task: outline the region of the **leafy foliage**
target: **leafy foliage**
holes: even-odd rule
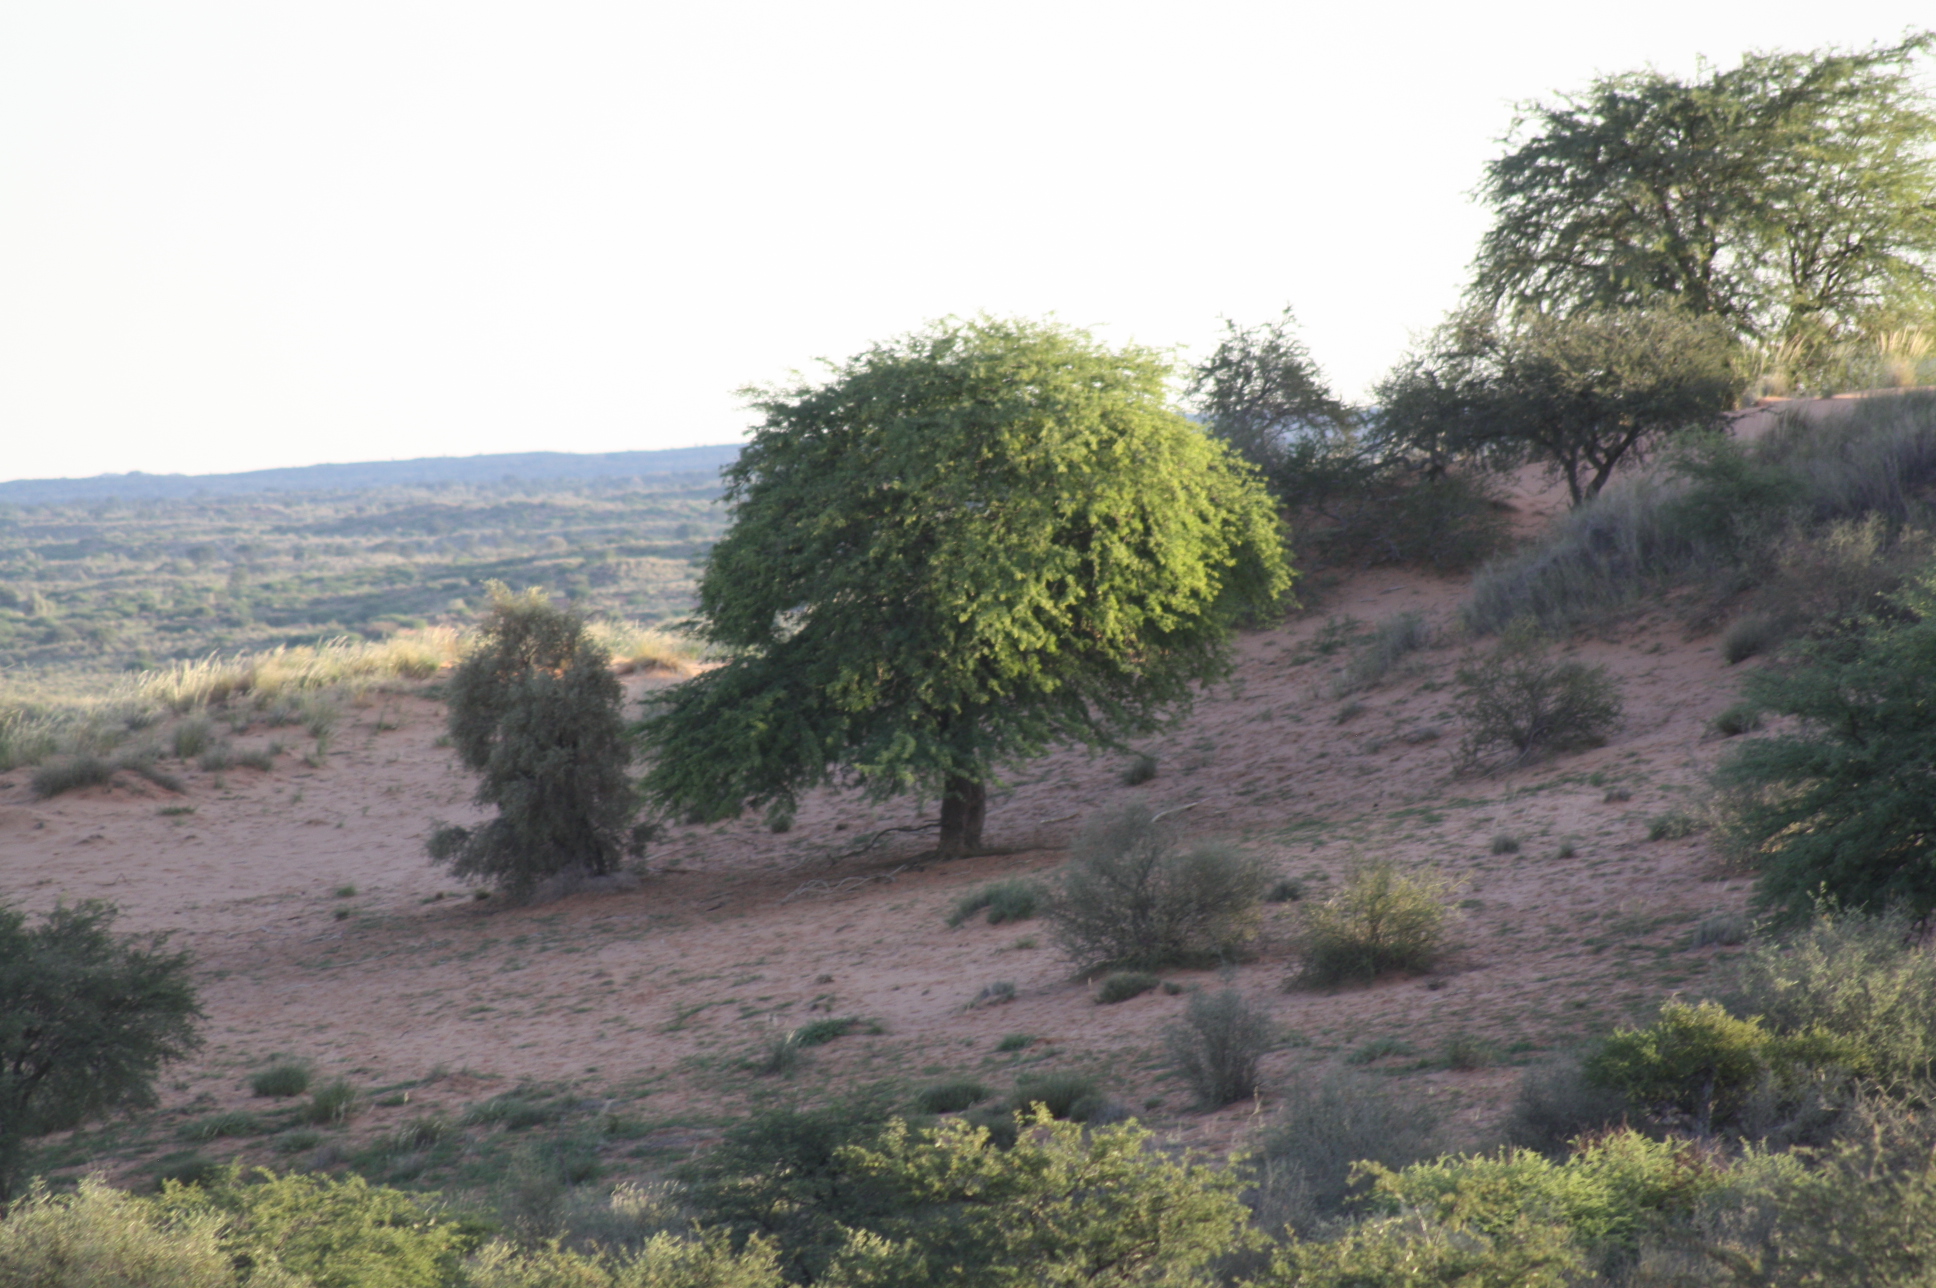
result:
[[[59,906],[30,928],[26,915],[0,904],[0,1199],[17,1181],[29,1138],[77,1126],[90,1117],[121,1108],[153,1105],[155,1079],[161,1064],[185,1056],[201,1044],[193,1022],[203,1015],[191,980],[189,955],[163,951],[165,936],[120,939],[110,932],[117,910],[102,902]]]
[[[1261,926],[1261,903],[1270,879],[1266,868],[1252,856],[1220,842],[1181,843],[1173,828],[1145,806],[1129,805],[1092,816],[1076,840],[1053,894],[1048,914],[1063,949],[1080,970],[1093,971],[1112,966],[1147,969],[1183,962],[1213,960],[1240,952]]]
[[[574,873],[601,875],[614,871],[622,859],[635,806],[625,769],[632,753],[620,712],[622,692],[605,651],[592,641],[580,619],[554,608],[536,588],[517,596],[496,583],[476,646],[454,673],[448,692],[451,742],[465,765],[482,776],[474,799],[497,808],[497,817],[476,828],[445,827],[432,834],[430,853],[460,876],[484,877],[515,896],[528,895],[544,878]]]
[[[1309,504],[1362,481],[1370,468],[1357,443],[1352,413],[1333,394],[1303,343],[1294,336],[1295,319],[1288,308],[1274,321],[1246,329],[1226,321],[1225,334],[1210,357],[1191,371],[1190,393],[1211,431],[1259,470],[1276,495],[1293,505]]]
[[[1712,1000],[1693,1005],[1671,1000],[1662,1006],[1657,1022],[1644,1029],[1619,1029],[1587,1063],[1586,1072],[1596,1083],[1616,1089],[1638,1104],[1667,1107],[1683,1116],[1697,1134],[1705,1135],[1739,1109],[1769,1068],[1778,1043],[1758,1018],[1740,1020]]]
[[[1561,751],[1602,744],[1621,713],[1617,685],[1604,667],[1548,660],[1544,645],[1533,630],[1524,626],[1509,631],[1491,655],[1458,669],[1455,707],[1468,726],[1459,758],[1467,768],[1484,764],[1489,754],[1503,748],[1516,752],[1510,763],[1519,764],[1540,752]]]
[[[890,1210],[842,1249],[829,1280],[846,1288],[915,1288],[930,1284],[967,1288],[1188,1283],[1216,1257],[1244,1245],[1246,1211],[1237,1196],[1238,1180],[1227,1172],[1150,1147],[1151,1133],[1131,1123],[1086,1129],[1039,1113],[1019,1120],[1014,1145],[997,1149],[986,1130],[956,1119],[923,1130],[892,1122],[878,1141],[841,1150],[843,1165],[893,1200]]]
[[[870,350],[837,367],[831,381],[762,394],[763,423],[726,479],[734,526],[713,550],[700,584],[700,627],[730,659],[673,690],[645,726],[648,793],[668,815],[706,819],[785,801],[845,771],[875,798],[924,789],[941,794],[943,851],[977,845],[986,787],[1000,765],[1035,756],[1057,741],[1109,746],[1160,727],[1204,679],[1224,672],[1232,623],[1277,601],[1290,584],[1277,517],[1249,471],[1164,402],[1164,362],[1147,350],[1108,351],[1079,332],[1051,325],[985,319],[945,323]]]
[[[1823,895],[1849,909],[1879,910],[1898,902],[1917,917],[1936,909],[1936,798],[1928,789],[1928,767],[1936,750],[1936,574],[1926,573],[1895,602],[1902,620],[1876,622],[1868,629],[1802,644],[1794,666],[1761,669],[1749,677],[1745,696],[1763,711],[1797,719],[1800,729],[1754,740],[1738,748],[1716,775],[1733,794],[1728,831],[1740,849],[1760,866],[1758,896],[1765,906],[1793,922],[1807,918]]]
[[[1298,979],[1303,983],[1321,986],[1370,981],[1386,971],[1415,971],[1429,967],[1443,949],[1446,915],[1444,899],[1450,886],[1441,878],[1429,873],[1405,873],[1389,863],[1372,863],[1356,867],[1332,896],[1306,908],[1302,947],[1304,960]]]
[[[1719,323],[1673,312],[1630,309],[1562,316],[1541,315],[1510,325],[1482,315],[1463,316],[1442,329],[1426,352],[1401,365],[1379,388],[1384,436],[1432,459],[1476,459],[1496,467],[1529,458],[1547,465],[1565,480],[1575,505],[1601,491],[1620,464],[1640,458],[1674,436],[1714,426],[1740,390],[1734,342]]]
[[[1489,165],[1482,193],[1497,214],[1479,252],[1473,295],[1489,306],[1558,314],[1613,307],[1668,305],[1691,314],[1715,315],[1745,337],[1809,347],[1891,314],[1919,315],[1932,297],[1936,218],[1927,197],[1936,180],[1936,123],[1910,66],[1933,42],[1926,34],[1871,50],[1749,54],[1737,66],[1685,81],[1651,70],[1598,78],[1583,95],[1524,107],[1512,149]]]

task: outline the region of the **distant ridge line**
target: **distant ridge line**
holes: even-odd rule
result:
[[[373,487],[637,477],[669,474],[714,473],[737,458],[741,444],[723,444],[685,448],[605,453],[535,452],[287,467],[225,474],[191,475],[107,474],[86,478],[18,480],[0,483],[0,503],[37,504],[110,499],[191,499],[198,496],[231,496],[262,492],[308,492],[350,490]]]

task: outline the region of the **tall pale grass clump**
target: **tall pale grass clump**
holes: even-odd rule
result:
[[[199,661],[183,661],[137,679],[136,693],[178,714],[248,695],[261,707],[294,693],[337,686],[375,683],[393,679],[427,679],[460,658],[463,638],[454,628],[438,627],[402,633],[376,643],[348,637],[315,646],[286,647],[225,658],[213,654]]]
[[[591,639],[610,654],[620,674],[638,671],[664,670],[683,675],[691,674],[701,652],[699,645],[684,636],[631,622],[607,620],[588,624],[587,632]]]

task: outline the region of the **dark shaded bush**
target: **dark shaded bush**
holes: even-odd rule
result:
[[[1216,993],[1199,992],[1191,996],[1181,1020],[1165,1031],[1165,1045],[1173,1067],[1195,1094],[1200,1106],[1211,1110],[1255,1094],[1259,1083],[1259,1061],[1271,1045],[1271,1027],[1267,1014],[1248,1004],[1236,990],[1227,988]]]
[[[1294,878],[1280,877],[1271,883],[1264,896],[1265,902],[1272,903],[1294,902],[1303,899],[1305,891],[1303,883]]]
[[[956,902],[947,919],[948,926],[957,927],[985,909],[987,923],[993,925],[1033,918],[1047,898],[1047,892],[1037,883],[1016,879],[992,882],[963,896]]]
[[[578,618],[552,607],[536,589],[517,596],[493,582],[491,606],[481,622],[478,644],[453,673],[448,692],[451,740],[465,766],[481,776],[475,801],[497,808],[496,817],[475,828],[439,827],[429,840],[430,855],[461,877],[480,877],[515,897],[528,897],[543,880],[575,873],[598,877],[616,871],[624,855],[636,804],[625,771],[632,752],[620,711],[622,692],[605,651],[595,644]]]
[[[955,1113],[970,1108],[994,1094],[988,1087],[972,1079],[957,1079],[924,1088],[916,1097],[916,1105],[922,1112],[933,1114]]]
[[[1149,809],[1136,804],[1095,815],[1079,835],[1053,894],[1048,913],[1064,950],[1081,970],[1092,971],[1112,966],[1136,969],[1228,957],[1240,952],[1261,926],[1260,906],[1269,878],[1259,861],[1227,844],[1209,841],[1182,846],[1171,827]]]
[[[1443,901],[1451,888],[1443,878],[1431,873],[1405,873],[1388,863],[1373,863],[1354,868],[1337,892],[1319,904],[1307,905],[1301,943],[1303,964],[1296,981],[1316,987],[1369,981],[1388,971],[1416,971],[1430,967],[1443,950],[1447,912]]]
[[[1537,754],[1600,745],[1620,716],[1621,704],[1616,684],[1604,667],[1548,660],[1544,646],[1529,626],[1511,630],[1491,655],[1460,668],[1455,706],[1468,728],[1459,756],[1465,768],[1478,768],[1500,750],[1511,751],[1507,764],[1520,764]]]
[[[0,1200],[4,1200],[18,1181],[29,1139],[72,1127],[119,1108],[143,1108],[155,1103],[154,1083],[161,1066],[200,1047],[194,1023],[202,1016],[187,954],[164,952],[165,936],[117,937],[110,931],[118,912],[109,904],[58,905],[30,927],[26,916],[0,903]]]
[[[1296,1083],[1286,1089],[1279,1112],[1261,1137],[1254,1159],[1256,1189],[1253,1200],[1259,1223],[1266,1229],[1281,1230],[1288,1222],[1303,1230],[1344,1213],[1353,1188],[1351,1177],[1354,1164],[1368,1160],[1396,1168],[1438,1153],[1438,1111],[1410,1096],[1401,1101],[1387,1089],[1359,1075],[1326,1081]]]
[[[1634,1110],[1622,1093],[1589,1079],[1578,1059],[1569,1059],[1530,1069],[1522,1075],[1504,1131],[1508,1144],[1536,1150],[1550,1157],[1565,1157],[1576,1138],[1598,1133],[1625,1120]]]
[[[1026,1112],[1034,1105],[1042,1105],[1053,1118],[1086,1122],[1106,1104],[1096,1079],[1072,1071],[1023,1075],[1009,1099],[1010,1112]]]
[[[1736,703],[1725,709],[1715,717],[1711,725],[1715,732],[1725,737],[1733,737],[1758,730],[1762,727],[1761,712],[1751,703]]]
[[[1432,641],[1431,631],[1420,613],[1408,612],[1386,621],[1377,629],[1371,640],[1347,667],[1338,689],[1340,693],[1356,691],[1381,683],[1411,654],[1427,647]]]
[[[254,1095],[261,1097],[287,1097],[300,1095],[309,1089],[313,1071],[306,1065],[286,1062],[276,1064],[261,1070],[251,1076],[249,1085]]]
[[[1158,760],[1153,756],[1146,753],[1137,756],[1122,773],[1121,780],[1125,786],[1137,786],[1150,781],[1157,777],[1159,769]]]
[[[35,797],[45,799],[84,787],[107,783],[111,780],[116,767],[104,758],[91,754],[80,754],[49,762],[36,769],[30,781],[30,788]]]
[[[1162,982],[1155,974],[1138,971],[1116,971],[1105,976],[1096,993],[1097,1004],[1113,1004],[1125,1001],[1156,989]]]

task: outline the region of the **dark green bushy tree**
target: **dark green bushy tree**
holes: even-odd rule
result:
[[[161,1064],[188,1054],[201,1044],[193,1022],[202,1015],[190,977],[189,955],[162,951],[162,936],[145,941],[111,934],[116,909],[105,903],[58,907],[31,928],[24,914],[0,905],[0,1201],[17,1182],[29,1138],[76,1126],[96,1114],[154,1104],[154,1081]]]
[[[732,652],[728,662],[675,688],[645,726],[648,795],[669,815],[724,818],[751,804],[788,810],[799,793],[844,776],[878,798],[920,789],[940,794],[942,853],[979,846],[987,787],[1001,765],[1037,755],[1058,741],[1110,747],[1159,727],[1227,664],[1227,641],[1238,617],[1274,603],[1290,584],[1278,519],[1250,470],[1164,402],[1165,363],[1145,349],[1108,350],[1079,331],[1049,324],[986,319],[945,323],[870,350],[838,366],[829,382],[765,393],[756,405],[766,419],[726,477],[733,527],[713,549],[699,586],[699,629]]]
[[[1927,573],[1895,600],[1896,620],[1872,622],[1868,629],[1804,643],[1794,665],[1760,670],[1748,679],[1747,698],[1765,711],[1796,718],[1798,729],[1743,744],[1718,772],[1718,782],[1735,792],[1731,833],[1760,865],[1759,897],[1767,907],[1792,921],[1806,920],[1824,894],[1847,909],[1879,910],[1895,903],[1920,918],[1936,909],[1936,650],[1936,573]]]
[[[1735,67],[1683,81],[1652,70],[1602,77],[1580,96],[1525,106],[1506,154],[1490,164],[1481,192],[1496,213],[1477,258],[1473,297],[1487,311],[1554,313],[1659,306],[1721,318],[1739,336],[1809,348],[1887,318],[1924,313],[1936,292],[1935,119],[1912,66],[1936,38],[1925,33],[1867,51],[1749,54]]]
[[[1675,435],[1714,427],[1740,391],[1735,344],[1720,324],[1677,312],[1624,309],[1567,316],[1537,316],[1509,327],[1486,315],[1468,314],[1442,328],[1427,352],[1404,363],[1378,390],[1380,439],[1393,452],[1414,454],[1440,470],[1453,460],[1472,460],[1499,469],[1530,459],[1545,464],[1565,480],[1575,504],[1598,493],[1621,463],[1638,458]]]
[[[1277,320],[1246,329],[1227,322],[1225,335],[1209,358],[1191,370],[1190,392],[1211,432],[1226,442],[1261,472],[1277,495],[1292,504],[1306,504],[1341,487],[1366,484],[1374,468],[1357,448],[1351,411],[1334,396],[1304,344],[1294,334],[1295,321],[1288,307]]]
[[[625,854],[627,828],[637,809],[625,771],[632,752],[621,714],[622,690],[605,651],[589,638],[580,619],[551,605],[536,588],[519,595],[493,583],[491,605],[481,624],[479,643],[455,671],[448,693],[450,738],[464,765],[481,775],[475,801],[496,807],[498,816],[475,828],[442,827],[431,836],[430,853],[460,876],[480,877],[515,895],[526,895],[543,879],[571,872],[597,876],[615,871]]]

